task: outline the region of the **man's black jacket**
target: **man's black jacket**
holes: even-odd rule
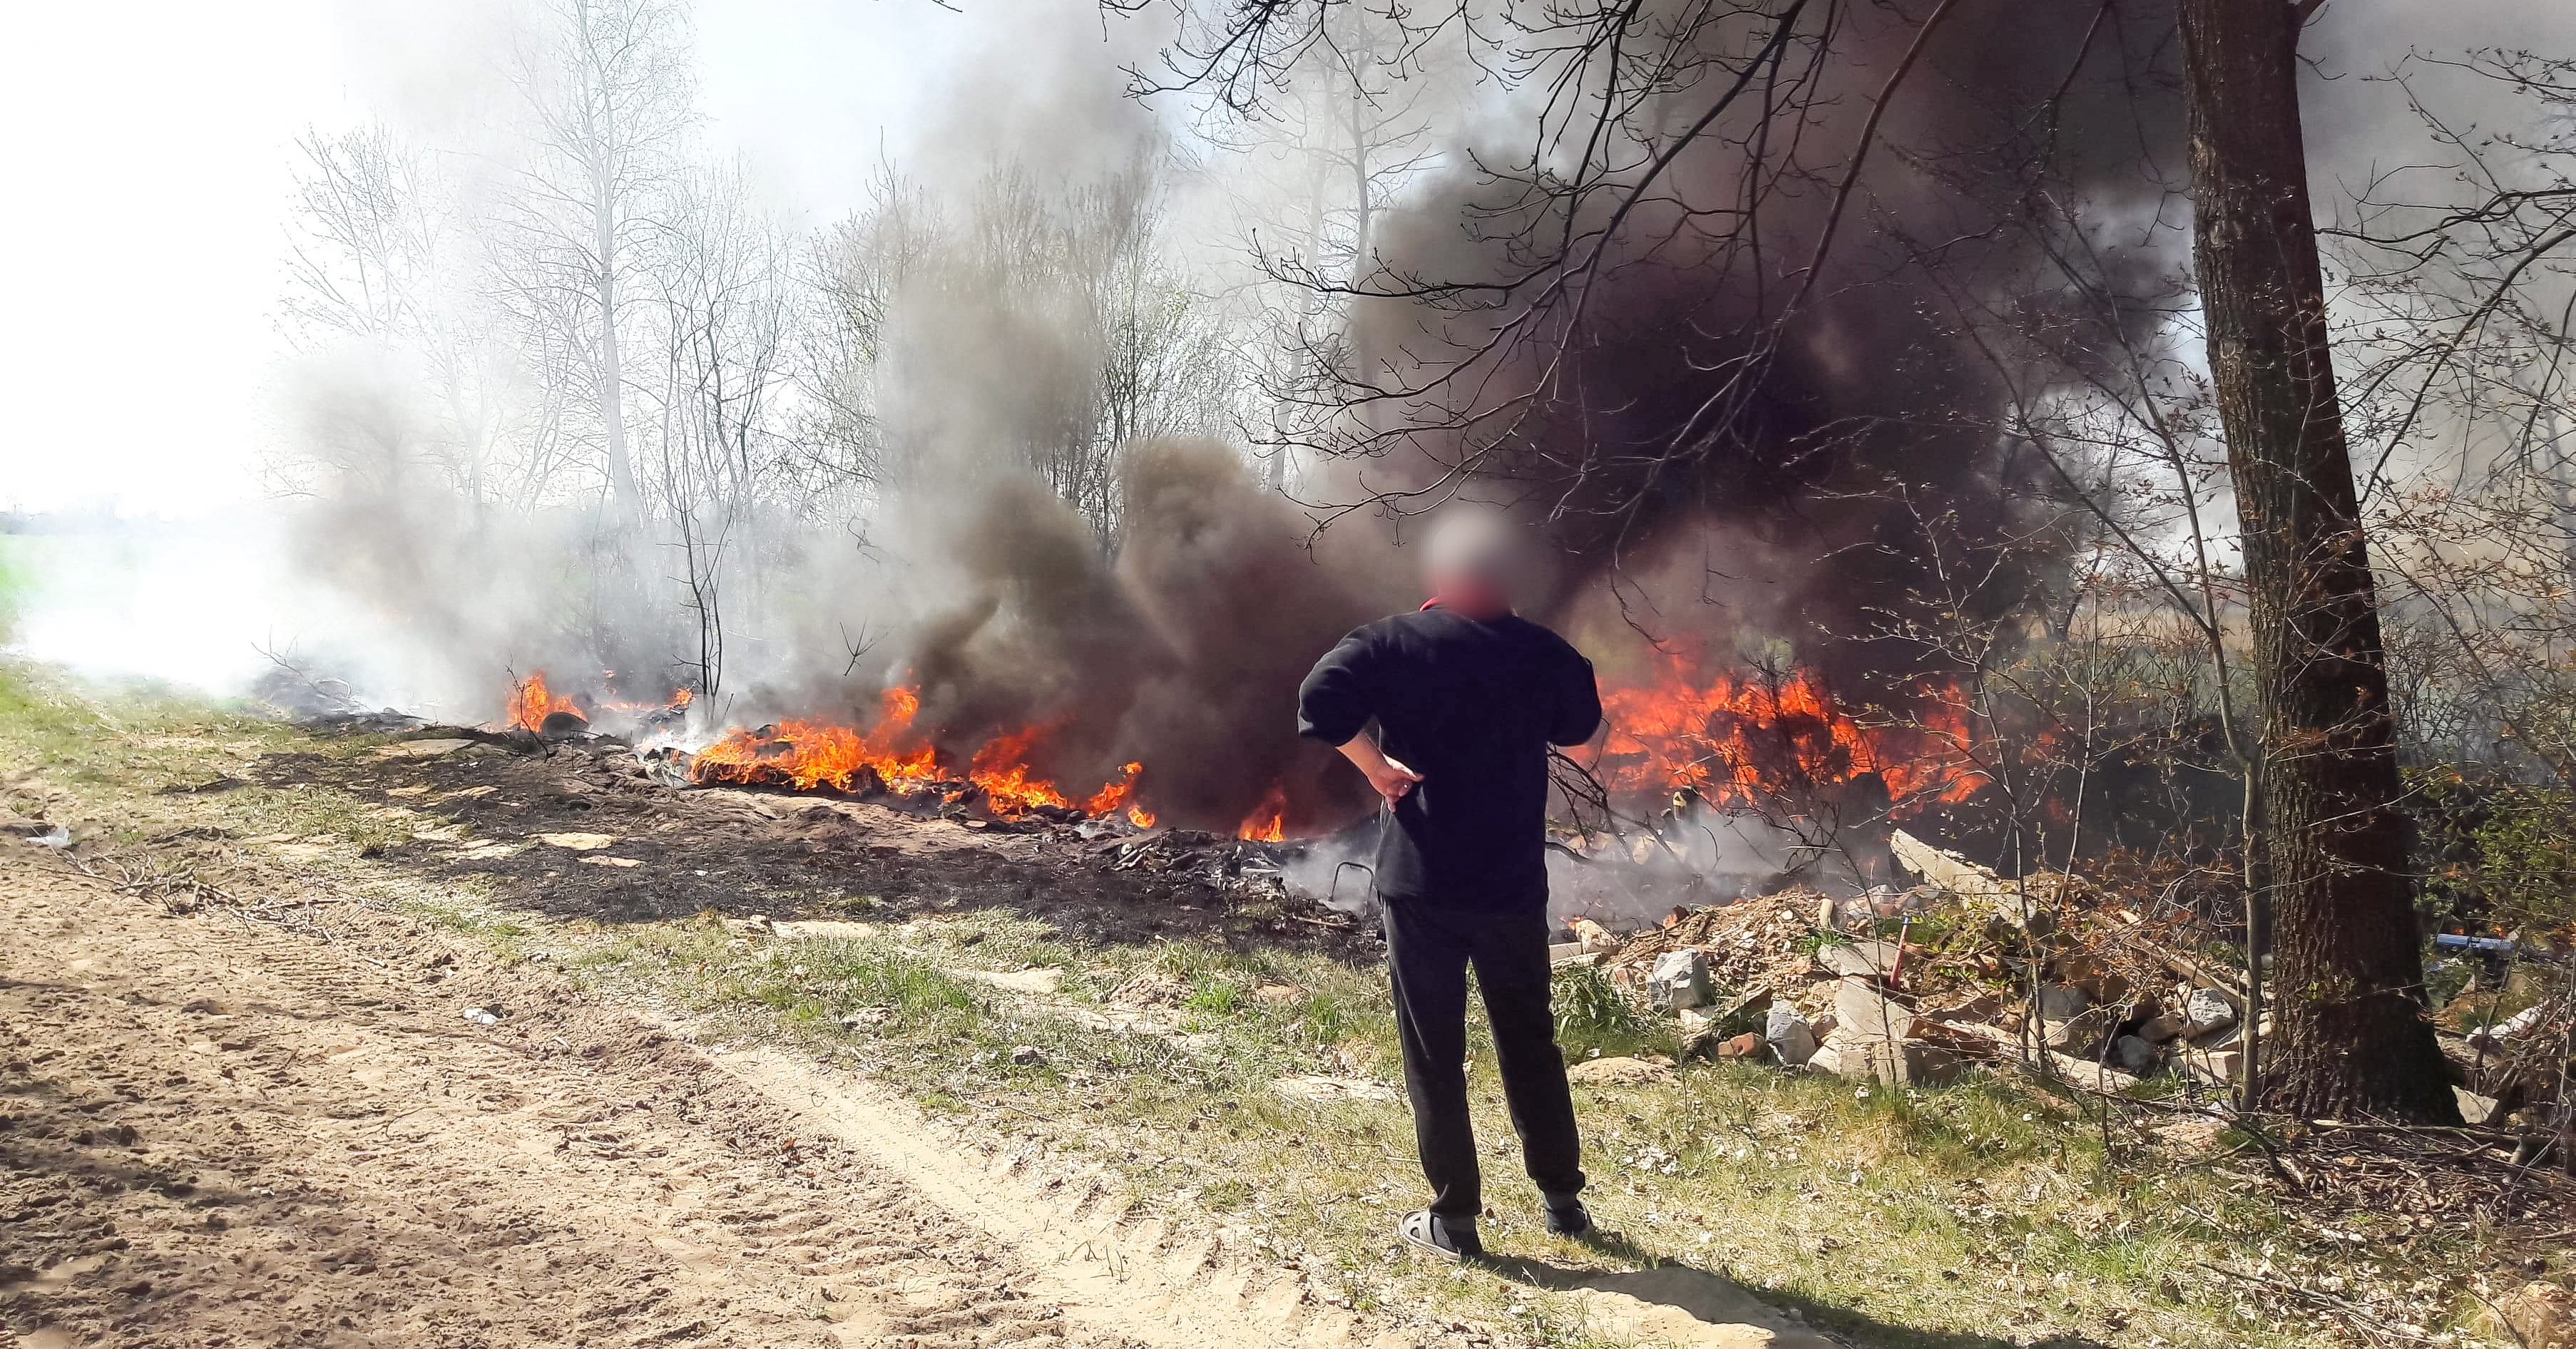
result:
[[[1351,633],[1315,666],[1300,689],[1300,734],[1335,745],[1346,743],[1374,719],[1381,749],[1425,778],[1394,809],[1394,827],[1383,831],[1374,879],[1381,896],[1452,906],[1515,910],[1545,903],[1544,823],[1549,785],[1547,746],[1582,744],[1597,730],[1602,713],[1591,664],[1554,632],[1513,615],[1479,622],[1445,608],[1433,607],[1371,623]]]

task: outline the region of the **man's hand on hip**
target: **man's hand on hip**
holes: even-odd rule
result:
[[[1337,748],[1362,771],[1374,789],[1391,805],[1399,801],[1424,779],[1422,775],[1400,761],[1385,755],[1367,735],[1361,734]]]

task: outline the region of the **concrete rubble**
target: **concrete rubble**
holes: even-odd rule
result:
[[[1678,1018],[1685,1055],[1749,1061],[1906,1087],[1941,1086],[1979,1067],[2036,1070],[2087,1089],[2120,1093],[2153,1076],[2178,1076],[2212,1094],[2224,1093],[2242,1066],[2242,976],[2217,961],[2181,953],[2196,943],[2084,878],[2048,872],[2013,879],[1898,830],[1890,851],[1920,883],[1841,900],[1798,887],[1725,905],[1675,911],[1658,927],[1622,936],[1585,917],[1553,954],[1557,963],[1596,965],[1638,1002]],[[1633,1084],[1658,1078],[1639,1061],[1598,1060],[1576,1066],[1580,1079]]]

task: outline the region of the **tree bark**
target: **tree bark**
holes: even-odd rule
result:
[[[2420,938],[2412,909],[2394,732],[2374,590],[2332,367],[2298,106],[2296,48],[2301,16],[2288,0],[2179,0],[2187,71],[2196,258],[2208,349],[2242,528],[2261,730],[2259,862],[2272,922],[2274,1028],[2248,1096],[2259,1107],[2306,1116],[2457,1122],[2456,1105],[2421,1000]]]
[[[634,471],[624,418],[622,358],[618,331],[617,256],[615,184],[609,174],[602,172],[594,205],[595,240],[598,270],[595,278],[600,328],[598,355],[599,387],[597,391],[612,499],[619,523],[631,525],[642,519],[641,490]]]

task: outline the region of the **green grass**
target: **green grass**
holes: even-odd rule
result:
[[[769,897],[774,913],[859,918],[871,936],[795,943],[740,933],[713,917],[611,927],[515,910],[472,884],[425,886],[337,845],[310,863],[513,960],[544,957],[599,994],[674,1004],[726,1036],[794,1043],[862,1072],[970,1129],[1029,1141],[1096,1163],[1142,1208],[1249,1227],[1268,1253],[1353,1302],[1479,1322],[1544,1346],[1612,1345],[1574,1299],[1410,1258],[1391,1242],[1394,1219],[1421,1198],[1402,1101],[1305,1102],[1274,1089],[1277,1078],[1316,1075],[1398,1080],[1395,1032],[1382,972],[1295,952],[1188,939],[1094,947],[1002,909],[906,915],[843,887]],[[1490,1245],[1571,1267],[1673,1262],[1721,1272],[1863,1343],[1929,1346],[2074,1335],[2109,1344],[2321,1346],[2344,1338],[2304,1308],[2255,1296],[2197,1268],[2200,1261],[2268,1261],[2286,1279],[2349,1289],[2427,1287],[2455,1322],[2474,1308],[2460,1287],[2480,1258],[2474,1242],[2370,1227],[2371,1214],[2338,1221],[2372,1240],[2334,1241],[2274,1202],[2241,1138],[2204,1157],[2145,1145],[2135,1132],[2017,1078],[1978,1074],[1938,1091],[1895,1090],[1741,1063],[1684,1063],[1671,1084],[1577,1090],[1595,1213],[1633,1244],[1618,1253],[1593,1252],[1542,1235],[1534,1195],[1518,1171],[1487,1032],[1471,1024],[1471,1089],[1486,1155]],[[364,753],[373,739],[321,741],[148,687],[84,687],[38,667],[0,662],[0,784],[10,804],[87,811],[127,846],[181,823],[220,824],[244,839],[283,833],[359,846],[407,827],[327,787],[249,788],[203,796],[153,796],[158,787],[245,772],[265,752]],[[1557,977],[1561,1034],[1570,1056],[1671,1052],[1674,1023],[1645,1013],[1590,969]],[[1160,1034],[1094,1028],[1116,988],[1149,969],[1178,983],[1181,1005],[1155,1011]],[[1036,966],[1064,971],[1052,998],[1011,994],[970,976]]]
[[[18,535],[0,533],[0,645],[15,639],[18,621],[30,597],[34,580],[30,540]]]

